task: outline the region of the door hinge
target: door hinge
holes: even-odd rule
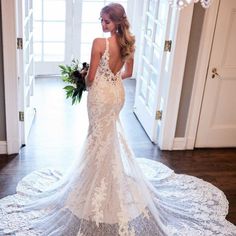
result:
[[[23,49],[23,38],[17,38],[17,49]]]
[[[25,112],[21,111],[19,113],[19,121],[24,121],[24,113]]]
[[[165,40],[164,51],[169,51],[170,52],[171,51],[172,41],[173,40]]]
[[[163,111],[159,110],[157,112],[156,110],[156,115],[155,119],[157,120],[161,120],[162,118],[162,112]]]

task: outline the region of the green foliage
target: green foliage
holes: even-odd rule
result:
[[[80,72],[81,72],[81,67],[78,65],[80,65],[79,60],[73,59],[71,65],[59,65],[59,67],[61,70],[61,79],[66,83],[70,84],[72,85],[68,85],[63,88],[65,90],[66,94],[66,98],[72,100],[72,105],[76,104],[80,102],[82,97],[83,91],[87,90],[86,89],[85,81]]]

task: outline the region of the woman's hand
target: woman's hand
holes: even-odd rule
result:
[[[86,69],[82,69],[80,72],[83,78],[85,78],[88,72],[88,70]]]

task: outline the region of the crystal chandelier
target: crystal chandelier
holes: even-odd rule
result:
[[[180,9],[187,6],[193,2],[195,3],[200,2],[202,6],[202,7],[207,8],[208,8],[213,0],[169,0],[171,6],[180,8]]]

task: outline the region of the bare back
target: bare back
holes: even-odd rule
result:
[[[109,59],[109,67],[113,74],[115,74],[120,71],[124,64],[124,63],[121,58],[120,53],[120,46],[119,46],[117,41],[115,37],[111,37],[109,38],[108,39],[109,43],[109,47],[108,51],[110,56]],[[106,44],[106,40],[104,40],[104,52],[105,50]]]
[[[128,78],[132,75],[133,67],[133,57],[131,57],[127,60],[124,62],[121,57],[120,52],[120,47],[115,37],[111,37],[107,39],[101,38],[97,38],[94,40],[91,53],[90,66],[88,74],[86,77],[86,83],[88,87],[92,84],[101,59],[104,54],[106,50],[106,40],[108,43],[108,50],[109,56],[108,65],[111,72],[115,75],[119,72],[121,72],[122,67],[124,66],[124,69],[121,74],[122,79]]]

